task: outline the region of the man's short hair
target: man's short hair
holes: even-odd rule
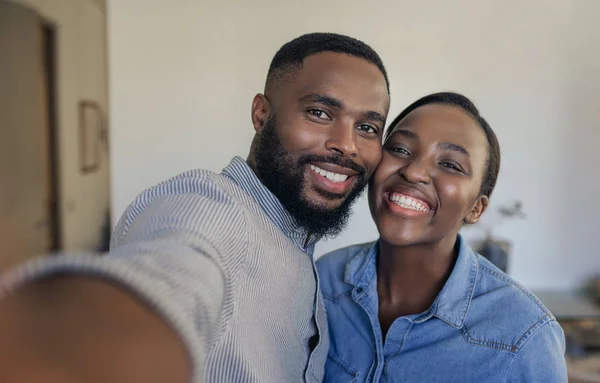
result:
[[[385,78],[388,92],[389,94],[389,82],[385,68],[381,59],[377,53],[369,46],[363,42],[347,36],[333,33],[309,33],[301,36],[283,45],[275,55],[271,63],[268,73],[265,88],[265,95],[280,81],[288,78],[302,68],[304,59],[312,55],[324,52],[332,52],[350,55],[364,60],[377,66]]]

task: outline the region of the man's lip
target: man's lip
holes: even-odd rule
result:
[[[384,193],[397,193],[406,195],[420,200],[424,202],[429,206],[432,211],[436,209],[437,205],[433,201],[433,199],[429,197],[424,193],[415,188],[409,186],[403,185],[395,185],[384,190]]]
[[[335,173],[340,174],[346,175],[350,177],[354,176],[358,174],[355,170],[337,165],[329,163],[316,162],[312,162],[311,164],[324,170],[327,171]]]
[[[347,194],[350,189],[356,182],[356,178],[352,177],[348,177],[345,181],[335,182],[319,174],[311,169],[306,169],[309,173],[309,177],[314,180],[314,186],[321,190],[337,195],[337,197],[342,198]]]

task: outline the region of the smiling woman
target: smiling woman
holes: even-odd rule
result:
[[[473,252],[458,233],[462,225],[477,223],[486,209],[499,172],[500,158],[499,144],[493,131],[470,100],[456,93],[439,93],[422,98],[405,109],[391,124],[383,146],[383,157],[369,184],[369,206],[380,235],[379,241],[338,250],[319,259],[318,267],[327,308],[331,339],[331,346],[326,367],[325,382],[368,382],[388,381],[411,382],[566,382],[563,332],[552,315],[535,296],[479,255]]]
[[[389,245],[400,246],[443,242],[444,252],[449,254],[453,248],[456,236],[463,223],[476,223],[488,205],[489,195],[480,193],[485,176],[489,154],[492,150],[484,131],[472,115],[455,106],[436,103],[431,103],[416,108],[394,126],[384,145],[384,158],[374,177],[370,193],[370,205],[381,236]],[[406,209],[391,201],[391,196],[408,198],[412,207],[421,206],[429,214],[414,214],[415,209]],[[417,219],[401,219],[408,214]],[[497,172],[492,177],[494,184]]]

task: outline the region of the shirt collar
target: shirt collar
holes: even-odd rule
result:
[[[434,316],[460,329],[463,325],[472,299],[478,272],[478,264],[476,256],[463,238],[459,235],[457,239],[459,246],[459,253],[452,272],[441,291],[429,310],[415,319],[416,322],[422,322]],[[376,269],[378,250],[378,241],[364,248],[346,263],[344,280],[355,287],[355,291],[366,292],[369,285],[376,282]]]
[[[313,255],[314,247],[319,238],[313,235],[309,235],[307,230],[297,225],[296,221],[284,207],[279,200],[260,180],[256,174],[246,161],[237,155],[231,160],[230,164],[223,169],[222,174],[228,177],[253,198],[259,205],[272,222],[303,251]]]
[[[459,235],[457,239],[459,243],[459,253],[453,270],[437,299],[437,306],[435,309],[434,315],[452,325],[458,328],[462,328],[469,309],[475,288],[478,271],[478,263],[476,255],[463,238]]]
[[[376,269],[378,250],[378,240],[370,245],[363,248],[360,252],[350,259],[346,265],[344,277],[345,282],[350,284],[359,289],[366,290],[376,276]]]

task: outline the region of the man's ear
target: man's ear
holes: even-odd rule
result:
[[[263,128],[270,113],[270,104],[268,100],[264,95],[259,93],[254,98],[252,103],[251,116],[252,122],[256,133],[260,134]]]
[[[468,224],[474,224],[478,222],[483,214],[487,208],[489,204],[489,198],[484,195],[480,195],[476,200],[473,205],[468,215],[465,217],[464,222]]]

